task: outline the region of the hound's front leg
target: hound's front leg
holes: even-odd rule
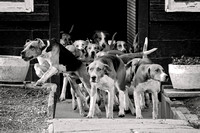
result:
[[[134,99],[136,111],[136,118],[138,119],[142,119],[143,118],[141,113],[140,102],[140,94],[141,96],[140,92],[139,92],[136,90],[134,90]]]
[[[124,113],[125,109],[125,93],[123,91],[119,90],[119,111],[118,116],[121,117],[125,117],[125,111]]]
[[[96,85],[93,85],[92,83],[91,87],[90,100],[90,105],[89,112],[87,116],[87,118],[93,118],[94,117],[95,107],[97,96],[97,90]]]
[[[114,86],[108,93],[108,111],[106,112],[107,114],[106,113],[107,117],[107,118],[111,118],[112,120],[113,116],[113,111],[114,97]]]
[[[153,119],[157,119],[158,115],[158,96],[157,92],[153,92],[152,95],[153,108],[152,117]]]
[[[63,73],[63,84],[61,93],[60,98],[61,101],[65,100],[66,91],[68,82],[68,78],[66,74],[65,76]],[[71,93],[72,93],[72,92],[71,91]],[[73,95],[72,94],[72,96],[73,96]]]
[[[44,74],[36,83],[35,85],[38,86],[40,86],[48,80],[49,78],[57,73],[58,73],[58,69],[56,67],[52,66],[44,73]]]

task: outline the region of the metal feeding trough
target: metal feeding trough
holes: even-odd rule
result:
[[[20,83],[24,82],[29,68],[29,64],[30,64],[29,62],[25,62],[20,56],[14,56],[0,55],[0,82],[13,83]]]

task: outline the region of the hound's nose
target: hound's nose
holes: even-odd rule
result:
[[[93,50],[91,53],[91,57],[94,58],[95,56],[95,52]]]
[[[104,44],[102,44],[102,47],[105,48],[107,46]]]
[[[92,82],[95,82],[96,80],[96,76],[92,76],[91,79]]]

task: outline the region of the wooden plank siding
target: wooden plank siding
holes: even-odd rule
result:
[[[165,12],[165,0],[149,0],[149,11],[148,9],[149,17],[148,27],[149,33],[148,32],[149,38],[149,48],[157,47],[158,48],[157,52],[151,55],[151,57],[158,58],[170,58],[173,56],[179,56],[183,55],[188,56],[200,56],[200,25],[199,26],[200,20],[200,13],[182,12],[170,12],[172,13]]]
[[[34,0],[34,12],[29,13],[19,12],[1,12],[0,15],[0,47],[1,55],[18,55],[19,57],[21,50],[22,50],[25,43],[26,39],[32,39],[39,38],[48,39],[49,37],[49,29],[50,25],[49,12],[49,0]],[[35,72],[33,68],[33,64],[38,61],[34,60],[31,63],[27,76],[26,80],[31,81],[35,81],[39,78],[35,75]]]
[[[137,31],[136,30],[136,25],[137,27],[136,21],[137,23],[136,18],[136,0],[127,0],[127,43],[132,44],[134,40],[134,36],[135,36]]]

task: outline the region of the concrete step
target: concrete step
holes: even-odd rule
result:
[[[98,118],[96,117],[92,119],[89,119],[85,117],[81,117],[78,112],[78,110],[74,110],[72,109],[71,100],[64,100],[66,101],[59,102],[57,103],[56,108],[55,118],[54,118],[52,123],[49,127],[49,132],[60,133],[70,132],[89,133],[137,133],[156,132],[161,133],[159,132],[166,133],[172,132],[181,133],[197,133],[200,131],[196,129],[195,129],[189,125],[189,123],[185,120],[163,119],[152,120],[152,111],[151,106],[149,109],[142,111],[144,119],[135,119],[135,116],[128,112],[124,118],[119,118],[117,115],[117,111],[114,111],[114,118],[112,119],[106,119],[104,109],[102,112],[102,118]]]
[[[147,133],[151,132],[164,133],[175,133],[173,132],[180,133],[199,133],[199,129],[195,129],[190,126],[189,126],[188,122],[183,120],[163,119],[159,119],[155,120],[151,119],[128,119],[122,118],[124,119],[54,119],[53,121],[53,125],[52,127],[54,131],[54,133],[59,133],[72,132],[77,133],[75,132],[82,133]]]

